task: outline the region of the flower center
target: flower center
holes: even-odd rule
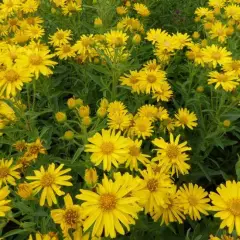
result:
[[[188,199],[190,205],[192,206],[196,206],[198,203],[198,201],[196,197],[192,195],[190,195]]]
[[[43,61],[42,57],[35,54],[34,54],[30,56],[30,63],[33,65],[40,65]]]
[[[129,148],[129,153],[130,155],[135,157],[139,156],[140,152],[140,149],[136,146],[134,145]]]
[[[166,154],[169,159],[173,159],[177,158],[180,152],[179,153],[179,149],[178,146],[171,144],[169,144],[166,150]]]
[[[122,46],[123,44],[123,39],[121,37],[117,37],[115,40],[115,45],[118,46]]]
[[[135,76],[131,76],[133,77],[129,77],[131,78],[129,79],[131,84],[135,84],[139,82],[138,78]]]
[[[147,184],[147,189],[148,187],[149,191],[154,192],[157,190],[158,186],[158,181],[155,179],[150,179]]]
[[[220,60],[221,56],[222,55],[218,52],[213,52],[212,54],[212,58],[216,60]]]
[[[240,216],[240,199],[234,199],[230,201],[228,205],[229,205],[229,211],[235,216]]]
[[[0,170],[0,178],[6,178],[8,176],[9,170],[7,167],[1,167]]]
[[[18,22],[16,19],[10,19],[9,21],[9,25],[14,26],[16,26]]]
[[[232,65],[232,69],[234,70],[238,70],[240,67],[240,63],[236,62],[233,62]]]
[[[147,76],[147,80],[149,83],[153,83],[156,82],[157,79],[156,76],[155,76],[151,74]]]
[[[103,142],[101,146],[101,149],[104,154],[108,155],[112,154],[114,150],[114,146],[113,143],[109,142]]]
[[[60,32],[56,33],[56,37],[59,41],[60,40],[64,39],[64,33]]]
[[[45,173],[42,178],[41,181],[41,185],[44,187],[48,187],[52,185],[55,181],[55,179],[53,175],[49,173]]]
[[[73,209],[70,209],[66,210],[66,211],[64,215],[64,219],[67,224],[71,226],[75,225],[77,223],[79,216],[77,211]]]
[[[137,124],[139,125],[137,126],[139,131],[141,132],[145,132],[147,129],[146,125],[143,123],[139,123],[141,124]]]
[[[5,78],[6,78],[8,82],[14,82],[18,80],[19,78],[19,74],[15,71],[13,70],[9,70],[5,72]]]
[[[70,52],[71,51],[71,47],[67,45],[63,46],[63,52],[66,53]]]
[[[226,75],[224,74],[219,74],[218,79],[219,82],[226,82],[228,79]]]
[[[40,147],[38,146],[31,146],[28,150],[30,153],[34,155],[34,154],[38,154],[40,149]]]
[[[184,115],[179,118],[179,119],[182,124],[186,124],[190,121],[188,121],[188,117]]]
[[[105,194],[101,195],[100,200],[100,206],[104,211],[108,211],[113,210],[116,206],[117,200],[115,196],[116,195],[111,194],[107,193],[109,194]]]

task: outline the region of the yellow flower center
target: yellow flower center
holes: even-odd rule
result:
[[[222,55],[218,52],[213,52],[212,54],[212,58],[216,60],[220,60],[221,56]]]
[[[218,79],[219,82],[226,82],[228,79],[226,75],[224,74],[219,74]]]
[[[232,62],[232,69],[235,70],[239,70],[240,66],[240,63],[236,62]]]
[[[71,51],[71,47],[67,45],[65,45],[65,47],[64,45],[62,49],[63,53],[67,53]]]
[[[166,154],[169,159],[173,159],[177,158],[180,153],[179,148],[178,146],[171,144],[169,144],[166,150]]]
[[[18,22],[16,19],[10,19],[9,21],[9,25],[14,26],[16,26]]]
[[[40,147],[35,145],[34,145],[32,146],[28,149],[28,152],[33,155],[38,154],[40,150]]]
[[[55,181],[55,177],[50,173],[45,173],[41,179],[41,185],[44,187],[48,187],[52,185]]]
[[[229,211],[235,216],[240,216],[240,199],[234,199],[232,200],[228,203],[229,207]]]
[[[72,226],[76,224],[79,218],[78,212],[76,210],[72,209],[68,209],[68,211],[67,209],[64,215],[64,219],[67,224],[71,226]]]
[[[18,80],[19,79],[19,75],[16,71],[12,70],[9,70],[5,72],[5,80],[6,78],[8,82],[14,82]]]
[[[108,193],[109,194],[105,194],[101,195],[100,200],[100,206],[104,211],[108,211],[113,210],[116,206],[117,200],[115,195]]]
[[[190,205],[192,206],[196,206],[198,203],[198,201],[196,197],[192,195],[190,195],[188,199]]]
[[[101,146],[101,151],[102,149],[103,154],[109,155],[113,153],[114,149],[114,146],[112,142],[103,142]]]
[[[0,167],[0,178],[6,178],[7,177],[9,173],[9,169],[6,167]]]
[[[30,17],[31,18],[27,18],[27,23],[30,25],[35,25],[36,22],[35,19]]]
[[[60,40],[64,39],[64,33],[60,32],[56,33],[56,37],[59,41]]]
[[[154,179],[150,179],[147,184],[147,189],[148,187],[149,191],[153,192],[157,191],[158,187],[158,180]]]
[[[132,76],[132,78],[131,76],[129,80],[131,84],[135,84],[139,82],[138,78],[136,76]]]
[[[115,45],[118,46],[122,46],[123,44],[123,39],[121,37],[117,37],[115,40]]]
[[[188,124],[189,120],[187,116],[185,115],[183,115],[179,117],[179,122],[180,120],[181,124]]]
[[[31,64],[34,65],[40,65],[43,61],[42,57],[35,54],[34,54],[30,56],[29,59]]]
[[[147,80],[149,83],[153,83],[156,82],[157,79],[155,75],[154,75],[151,74],[147,76]]]
[[[140,132],[145,132],[147,129],[147,127],[144,123],[140,123],[140,125],[139,123],[137,127]]]
[[[140,149],[136,146],[134,145],[129,148],[129,153],[130,155],[135,157],[139,156],[140,152]]]

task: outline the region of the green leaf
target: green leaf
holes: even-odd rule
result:
[[[1,238],[6,239],[6,238],[14,235],[18,235],[26,232],[31,232],[29,230],[23,229],[14,229],[16,230],[12,230],[3,235]]]
[[[71,163],[74,163],[79,157],[83,151],[84,150],[84,146],[83,146],[79,148],[78,149],[75,153],[72,159]]]

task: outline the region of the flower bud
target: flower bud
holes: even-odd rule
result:
[[[200,93],[204,92],[204,87],[202,86],[198,86],[196,90],[199,94]]]
[[[62,123],[66,121],[67,119],[67,117],[65,113],[63,112],[57,112],[55,115],[55,117],[57,121],[57,122]]]
[[[107,113],[107,109],[103,107],[99,107],[101,108],[98,108],[97,112],[97,116],[101,118],[104,118],[105,117]]]
[[[83,105],[83,100],[79,98],[77,99],[76,100],[76,107],[79,107]]]
[[[90,117],[88,116],[86,116],[82,118],[82,124],[87,127],[91,125],[92,121]]]
[[[101,27],[103,24],[102,19],[98,17],[99,18],[95,18],[94,22],[94,26],[97,27]]]
[[[81,118],[82,116],[82,118],[90,115],[90,109],[88,105],[84,106],[81,106],[79,109],[79,114]]]
[[[192,35],[192,36],[194,39],[198,39],[200,36],[200,34],[199,33],[195,31]]]
[[[24,199],[28,199],[30,196],[31,198],[31,196],[33,192],[31,184],[27,183],[22,183],[18,185],[18,189],[17,194]]]
[[[77,104],[76,101],[77,100],[73,98],[69,98],[67,101],[68,108],[71,109],[75,108]]]
[[[108,100],[105,98],[103,98],[102,100],[101,98],[100,107],[107,108],[109,104]]]
[[[230,127],[231,123],[231,121],[229,120],[224,120],[223,123],[224,127],[227,127],[225,128]]]
[[[133,44],[138,44],[136,45],[140,44],[141,40],[141,35],[140,34],[136,34],[134,35],[132,40]]]
[[[84,179],[87,184],[93,186],[97,183],[98,179],[98,176],[95,168],[89,168],[91,169],[87,169],[86,168],[85,173]]]
[[[74,132],[70,130],[69,130],[65,132],[64,135],[64,139],[69,141],[74,139]]]

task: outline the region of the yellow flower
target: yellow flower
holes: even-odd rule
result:
[[[161,101],[163,101],[168,102],[172,96],[173,95],[173,91],[171,90],[171,86],[166,82],[162,82],[157,91],[153,93],[153,99],[155,99],[155,97],[158,102]]]
[[[140,71],[139,74],[139,86],[141,91],[147,93],[148,95],[151,91],[154,92],[158,91],[161,87],[161,85],[165,80],[166,82],[166,72],[161,70],[147,70],[143,71]]]
[[[127,155],[126,156],[126,163],[125,167],[128,168],[129,166],[131,171],[135,170],[138,171],[138,162],[140,162],[144,165],[148,164],[150,161],[147,159],[151,156],[142,153],[141,150],[142,140],[130,140],[129,147],[129,151]]]
[[[24,199],[27,199],[32,196],[33,190],[31,184],[27,183],[22,183],[18,185],[18,189],[17,194]]]
[[[193,127],[196,127],[197,125],[197,118],[194,112],[189,112],[189,110],[185,108],[180,108],[179,110],[178,108],[178,113],[176,114],[175,115],[176,120],[175,125],[179,127],[185,128],[185,126],[191,129],[192,131]]]
[[[134,194],[132,195],[139,197],[141,205],[143,205],[145,209],[145,213],[148,213],[153,214],[160,206],[167,207],[166,203],[167,197],[166,197],[172,186],[172,181],[170,177],[171,176],[162,170],[164,169],[162,169],[157,172],[153,170],[151,166],[148,166],[146,170],[140,172],[143,178],[142,182],[138,187],[138,188],[134,190]]]
[[[75,55],[76,55],[74,50],[72,46],[68,44],[63,44],[65,45],[62,45],[56,48],[56,55],[59,56],[59,59],[63,59],[66,60],[68,58],[75,57]]]
[[[50,234],[44,234],[36,233],[35,238],[35,240],[58,240],[58,236],[57,238],[56,234],[48,233]],[[28,239],[29,240],[34,240],[34,239],[31,234]]]
[[[134,134],[135,135],[139,138],[147,139],[146,138],[146,137],[150,137],[152,135],[153,131],[153,126],[151,125],[152,123],[148,118],[144,117],[139,117],[134,120],[134,124],[133,128]]]
[[[210,210],[216,211],[217,213],[213,216],[220,218],[222,221],[220,227],[222,230],[224,227],[228,227],[229,234],[230,233],[232,233],[234,229],[236,229],[237,235],[240,236],[240,198],[239,194],[240,190],[240,182],[232,181],[227,181],[226,184],[221,184],[217,189],[217,193],[213,192],[211,192],[209,196],[212,202],[213,208],[212,206]]]
[[[84,106],[80,106],[80,107],[78,111],[81,118],[86,117],[90,115],[90,109],[88,105]]]
[[[70,16],[74,13],[81,11],[81,4],[76,3],[72,1],[69,2],[65,5],[62,7],[62,9],[64,15],[68,15]]]
[[[68,234],[69,229],[77,229],[81,227],[82,225],[82,210],[80,206],[73,203],[71,196],[68,193],[64,198],[65,208],[63,209],[57,209],[51,210],[51,216],[53,220],[56,224],[60,224],[62,230],[65,237],[69,235]]]
[[[155,59],[151,60],[150,60],[146,62],[143,66],[144,66],[142,70],[151,70],[149,71],[153,70],[157,70],[161,69],[161,65],[157,63],[157,60]]]
[[[121,85],[125,85],[130,87],[132,88],[132,92],[135,92],[139,93],[139,78],[140,74],[136,71],[130,71],[130,73],[120,77]]]
[[[21,165],[19,164],[12,166],[13,162],[13,159],[7,160],[1,159],[0,162],[0,188],[3,184],[7,185],[9,183],[11,185],[15,186],[16,184],[15,178],[16,179],[20,179],[20,174],[17,169],[21,168]]]
[[[68,45],[70,40],[72,40],[71,35],[72,35],[71,30],[67,30],[57,29],[57,32],[56,32],[52,35],[49,37],[50,41],[49,43],[54,46],[56,47],[59,46],[64,45]]]
[[[55,115],[55,117],[57,121],[57,122],[62,123],[66,121],[67,119],[67,115],[63,112],[57,112]]]
[[[144,105],[138,109],[137,115],[142,118],[146,117],[147,119],[151,121],[155,121],[157,117],[158,112],[158,108],[156,106],[148,104]]]
[[[224,64],[223,65],[222,67],[225,72],[229,72],[234,71],[236,76],[240,76],[240,60],[233,60],[229,62]]]
[[[227,51],[228,50],[224,47],[219,47],[215,45],[210,45],[212,46],[208,46],[202,50],[203,58],[204,62],[212,64],[213,68],[216,68],[218,64],[221,65],[225,64],[231,61],[231,52]]]
[[[238,76],[237,77],[234,71],[225,72],[221,72],[213,71],[209,73],[209,77],[208,82],[209,85],[212,84],[216,83],[215,88],[216,89],[220,86],[226,91],[231,91],[237,87],[239,85]]]
[[[74,139],[74,132],[70,130],[69,130],[65,132],[63,137],[64,139],[69,141]]]
[[[55,163],[51,163],[48,167],[46,171],[42,165],[39,170],[34,170],[35,176],[27,176],[26,179],[31,180],[32,180],[31,184],[33,189],[34,189],[33,193],[34,195],[43,190],[41,194],[40,201],[40,206],[44,206],[46,199],[49,206],[52,206],[52,203],[57,204],[57,201],[55,193],[59,196],[61,196],[65,194],[62,190],[61,192],[61,186],[72,186],[72,184],[68,180],[72,178],[70,175],[63,175],[66,173],[72,170],[70,168],[63,170],[64,164],[59,165],[56,169]]]
[[[166,206],[162,207],[161,206],[157,209],[152,217],[155,220],[153,221],[157,221],[160,217],[162,219],[161,224],[162,226],[164,222],[167,225],[172,222],[177,222],[180,224],[182,224],[185,217],[183,213],[183,208],[179,205],[179,201],[177,191],[177,187],[175,186],[173,186],[169,191],[166,197],[168,199],[166,203]]]
[[[124,112],[115,112],[117,113],[109,114],[108,117],[108,125],[109,129],[117,130],[121,130],[122,131],[129,127],[131,123],[131,115],[127,114]]]
[[[74,109],[75,108],[77,104],[76,105],[76,100],[73,96],[73,98],[69,98],[67,101],[68,108],[70,109]]]
[[[177,33],[172,36],[173,40],[175,43],[176,44],[175,49],[183,49],[184,47],[189,45],[191,41],[191,40],[190,36],[186,33],[185,34],[179,33]]]
[[[119,112],[125,112],[125,113],[127,112],[126,107],[123,103],[124,102],[119,101],[116,101],[109,103],[107,111],[110,113],[108,114],[113,114]]]
[[[208,215],[208,210],[210,209],[210,205],[207,203],[211,200],[208,198],[208,194],[201,186],[200,188],[197,184],[193,185],[192,183],[189,183],[188,186],[184,184],[183,185],[178,191],[179,197],[178,195],[178,200],[179,204],[184,210],[184,214],[188,214],[191,219],[197,221],[197,220],[201,220],[201,216],[200,213],[205,214],[203,215]]]
[[[137,13],[143,17],[146,17],[150,15],[150,12],[146,5],[138,3],[135,3],[134,5],[134,9],[135,9]]]
[[[15,97],[18,92],[22,90],[24,82],[25,83],[27,83],[31,81],[31,77],[32,77],[31,73],[24,67],[20,67],[20,65],[13,65],[8,67],[7,67],[5,71],[0,72],[0,96],[3,96],[8,98],[12,96]]]
[[[6,213],[6,212],[10,211],[11,207],[10,208],[9,203],[12,201],[10,200],[6,200],[6,198],[9,194],[10,192],[7,186],[6,186],[0,189],[0,217],[4,217]]]
[[[26,33],[31,40],[36,39],[42,38],[42,37],[44,34],[44,29],[37,25],[32,25],[28,27],[26,31]]]
[[[32,13],[36,12],[39,6],[40,2],[37,0],[28,0],[24,2],[21,7],[23,12],[26,13]]]
[[[147,35],[146,39],[154,44],[159,41],[159,40],[167,37],[168,35],[168,34],[165,30],[159,29],[151,29],[147,32]]]
[[[128,11],[128,9],[127,8],[123,6],[120,6],[116,8],[116,11],[118,15],[123,15],[127,13]]]
[[[157,151],[157,155],[158,156],[153,159],[155,161],[159,161],[159,165],[169,169],[171,169],[171,173],[173,176],[176,172],[177,176],[181,174],[186,174],[189,172],[190,166],[186,161],[189,161],[189,156],[184,152],[191,150],[191,148],[186,146],[187,142],[186,141],[182,143],[179,144],[180,135],[178,135],[174,141],[173,133],[170,133],[170,143],[166,142],[163,138],[157,139],[157,138],[152,141],[153,144],[158,147]]]
[[[26,149],[27,145],[27,142],[26,144],[25,140],[19,140],[21,141],[17,141],[14,145],[13,143],[13,146],[16,150],[21,152]]]
[[[1,14],[3,14],[5,18],[6,17],[11,15],[15,12],[20,8],[21,1],[19,0],[3,0],[1,4],[0,5]]]
[[[128,37],[123,31],[113,30],[109,31],[111,32],[105,34],[106,40],[108,44],[109,45],[115,47],[120,47],[126,45],[126,44]]]
[[[57,64],[57,63],[51,60],[51,59],[54,55],[53,54],[49,54],[49,50],[30,49],[28,50],[27,50],[25,56],[24,54],[16,61],[19,66],[25,67],[29,68],[30,72],[35,73],[33,74],[37,77],[35,78],[38,79],[40,74],[42,74],[45,76],[47,76],[53,73],[50,69],[49,67],[52,67]]]
[[[102,19],[98,17],[94,19],[94,26],[97,27],[101,27],[103,24]]]
[[[163,107],[160,106],[158,110],[157,117],[160,121],[161,121],[169,119],[169,115],[167,110]]]
[[[98,177],[97,172],[95,168],[89,168],[91,169],[86,169],[85,172],[84,179],[87,184],[90,185],[94,186],[97,182],[98,181]]]
[[[216,22],[212,25],[210,32],[209,30],[209,32],[212,39],[217,38],[219,42],[223,43],[224,42],[226,41],[227,35],[227,30],[226,25],[223,25],[222,22],[218,21]]]
[[[92,153],[91,157],[91,161],[97,166],[101,164],[103,161],[103,170],[111,171],[112,163],[118,169],[118,165],[124,162],[124,158],[128,151],[129,141],[128,139],[122,136],[120,132],[116,133],[114,131],[102,129],[101,135],[100,133],[96,133],[93,137],[87,139],[91,143],[86,145],[85,146],[85,152],[90,152]]]
[[[46,150],[42,144],[40,138],[36,138],[38,139],[36,141],[32,143],[28,143],[27,146],[27,153],[33,157],[33,158],[37,158],[39,153],[44,154],[46,154]]]
[[[118,177],[115,181],[109,180],[105,175],[102,184],[97,185],[96,192],[80,189],[81,194],[80,194],[75,197],[85,202],[81,205],[83,209],[83,214],[86,218],[83,224],[85,232],[87,230],[93,225],[92,236],[96,236],[100,237],[104,230],[104,236],[107,237],[115,238],[117,233],[124,235],[125,231],[122,224],[130,231],[130,225],[135,224],[135,220],[133,220],[138,218],[137,214],[141,209],[137,204],[138,197],[129,196],[129,193],[135,188],[138,182],[133,180],[131,185],[128,181],[123,182],[121,178]]]

